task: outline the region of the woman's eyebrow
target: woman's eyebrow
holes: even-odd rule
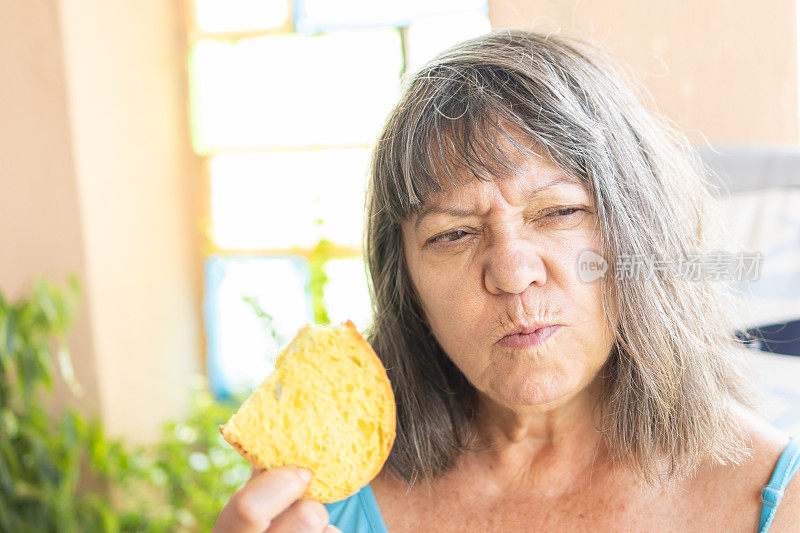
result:
[[[455,217],[467,217],[475,214],[476,210],[472,209],[464,209],[449,207],[444,207],[434,204],[426,207],[418,214],[415,223],[415,229],[418,229],[421,222],[426,216],[433,214],[446,214]]]
[[[418,229],[423,219],[427,216],[433,214],[444,214],[456,217],[465,217],[475,215],[477,210],[469,208],[448,207],[439,205],[434,203],[424,207],[418,214],[414,224],[415,229]],[[543,185],[532,188],[524,193],[527,201],[533,200],[547,190],[559,185],[583,186],[581,181],[569,175],[560,175],[560,176]]]

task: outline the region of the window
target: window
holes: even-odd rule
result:
[[[489,30],[486,1],[436,0],[403,2],[312,0],[196,0],[191,4],[189,65],[191,130],[194,149],[204,160],[203,190],[207,191],[204,311],[211,387],[218,397],[252,389],[272,371],[276,353],[306,322],[340,322],[351,318],[362,331],[369,324],[370,312],[366,275],[361,256],[362,221],[369,150],[385,117],[399,96],[400,78],[448,46]]]

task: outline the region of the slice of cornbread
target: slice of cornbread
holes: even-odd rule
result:
[[[223,437],[257,468],[269,468],[288,465],[304,466],[312,471],[313,479],[304,497],[327,503],[340,500],[356,492],[377,475],[389,455],[395,436],[395,406],[393,392],[385,370],[377,355],[359,333],[351,321],[338,326],[305,326],[278,356],[275,370],[243,404],[224,426],[220,426]]]

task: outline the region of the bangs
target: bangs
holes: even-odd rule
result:
[[[506,177],[514,172],[518,164],[514,152],[539,156],[532,148],[523,145],[509,133],[512,129],[523,132],[523,138],[534,137],[523,119],[512,111],[513,104],[501,92],[501,84],[495,73],[472,69],[467,71],[443,68],[431,71],[430,76],[436,78],[435,92],[427,99],[416,128],[409,132],[407,157],[401,170],[401,176],[405,186],[399,190],[397,200],[405,207],[403,215],[417,212],[431,195],[443,191],[445,187],[462,185],[473,179],[484,181]],[[505,83],[509,84],[508,73],[503,73]]]
[[[412,160],[421,161],[421,167],[403,175],[413,182],[412,189],[422,192],[421,196],[414,199],[409,198],[411,204],[417,207],[433,192],[441,191],[444,186],[462,185],[472,179],[483,181],[507,177],[517,169],[519,159],[515,154],[538,155],[534,150],[531,132],[527,132],[528,126],[508,109],[501,95],[488,93],[484,86],[473,87],[461,85],[453,87],[455,95],[442,97],[441,102],[431,101],[436,110],[428,115],[428,124],[421,124],[416,133],[419,137],[419,143],[412,143],[412,147],[420,146],[420,153],[411,155]],[[531,138],[531,146],[520,145],[519,138]],[[523,135],[510,135],[510,131],[522,131]]]
[[[522,158],[547,156],[565,172],[582,178],[588,138],[593,137],[592,125],[597,124],[584,110],[568,83],[563,80],[560,87],[541,86],[525,74],[495,66],[457,66],[435,62],[413,77],[404,97],[393,113],[380,142],[389,144],[376,150],[373,172],[383,177],[382,202],[397,221],[419,211],[429,198],[449,186],[461,185],[473,179],[484,181],[508,177],[516,171]],[[575,146],[584,147],[578,154]]]

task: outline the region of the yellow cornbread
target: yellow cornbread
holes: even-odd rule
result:
[[[382,363],[351,321],[338,326],[305,326],[278,357],[275,370],[243,404],[225,425],[220,427],[223,437],[257,468],[269,468],[288,465],[305,466],[313,472],[313,479],[304,497],[327,503],[340,500],[356,492],[377,475],[389,455],[395,436],[395,404],[391,386]]]

